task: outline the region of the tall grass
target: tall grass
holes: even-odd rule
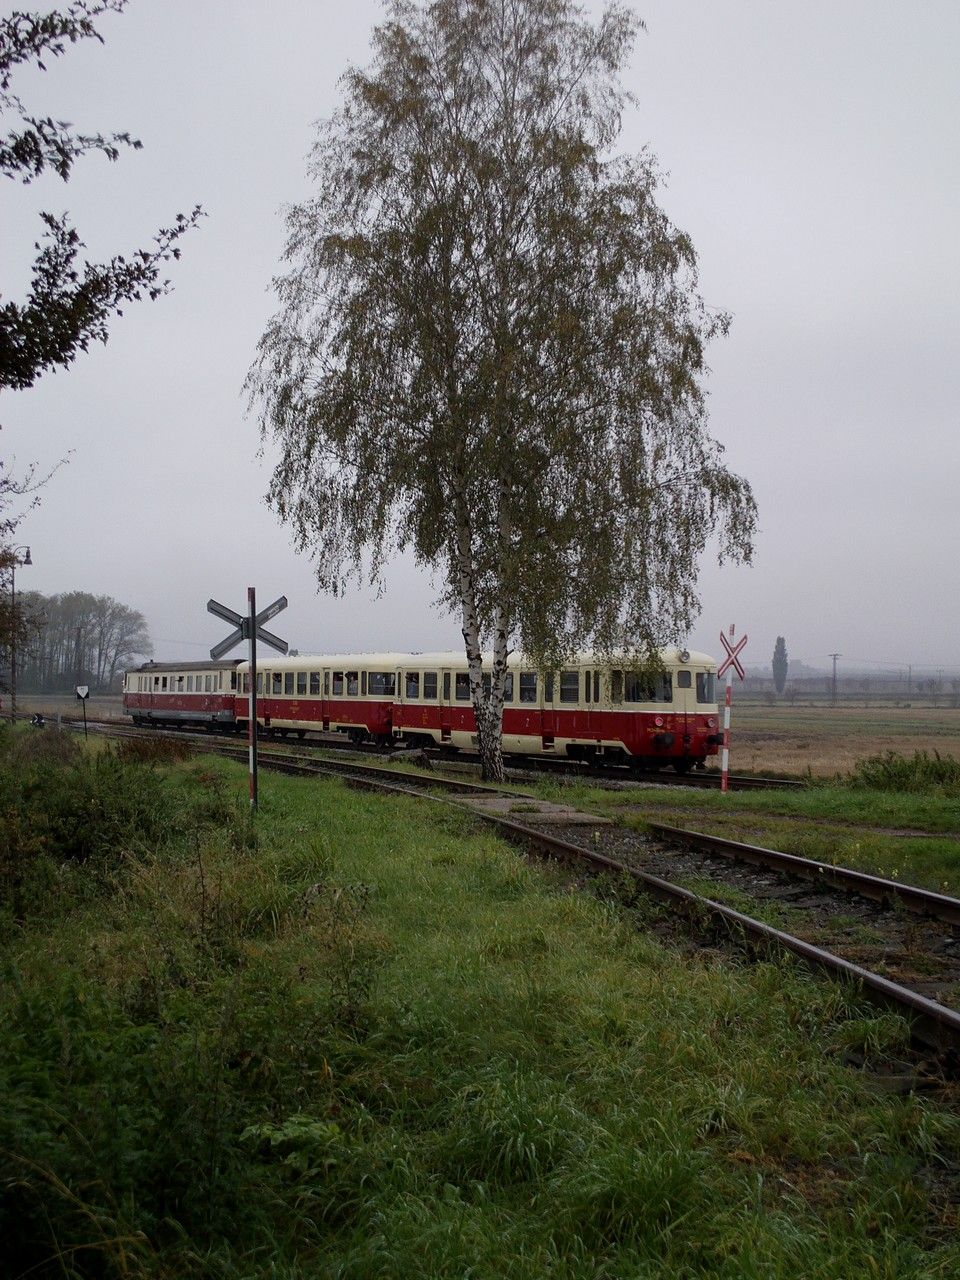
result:
[[[960,797],[960,760],[940,756],[939,752],[916,751],[911,758],[892,751],[859,761],[847,779],[847,785],[856,789],[891,792],[904,792],[927,795],[941,795],[953,798]]]
[[[149,841],[109,816],[120,835],[41,895],[0,947],[0,1131],[4,1273],[12,1276],[293,1277],[814,1277],[950,1275],[960,1262],[950,1214],[955,1213],[960,1126],[953,1114],[917,1097],[886,1097],[842,1064],[851,1044],[881,1056],[902,1046],[903,1024],[867,1013],[851,991],[813,981],[791,964],[742,967],[710,954],[685,955],[634,929],[612,903],[591,899],[556,872],[536,869],[459,813],[349,793],[337,785],[262,778],[260,826],[250,834],[241,769],[197,758],[174,766],[115,762],[108,769],[143,769],[156,823]]]

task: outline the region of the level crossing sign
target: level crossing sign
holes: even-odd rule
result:
[[[244,616],[211,598],[207,603],[207,610],[233,626],[235,630],[210,650],[211,660],[218,660],[237,644],[255,634],[256,639],[286,655],[289,644],[266,630],[263,625],[287,607],[288,602],[286,596],[282,596],[254,616]]]
[[[207,604],[208,611],[234,627],[233,631],[210,650],[211,660],[217,661],[238,643],[245,639],[249,641],[249,701],[248,705],[250,796],[251,810],[256,811],[258,804],[257,751],[257,640],[262,642],[284,654],[288,653],[288,643],[265,629],[264,624],[287,607],[287,598],[282,596],[257,613],[255,589],[251,586],[248,590],[248,614],[244,616],[217,601],[210,599]]]
[[[741,681],[745,678],[744,669],[739,657],[748,640],[748,636],[744,634],[734,645],[732,641],[733,627],[730,628],[731,634],[729,640],[722,630],[720,634],[721,642],[728,655],[719,666],[717,672],[718,677],[722,677],[732,667]]]

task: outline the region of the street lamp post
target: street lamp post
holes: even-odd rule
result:
[[[11,722],[16,723],[16,651],[17,625],[15,595],[15,569],[18,565],[27,566],[32,564],[29,546],[18,546],[11,549],[11,606],[10,629],[10,674],[11,696]],[[19,558],[20,553],[24,553],[23,558]]]

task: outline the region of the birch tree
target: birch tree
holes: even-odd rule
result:
[[[275,282],[280,305],[261,340],[248,385],[265,441],[280,447],[267,499],[315,562],[320,588],[337,593],[352,575],[379,577],[390,556],[407,548],[441,586],[441,602],[460,617],[485,775],[502,777],[501,728],[505,666],[512,647],[549,669],[578,647],[654,661],[658,646],[686,635],[698,610],[697,567],[711,537],[720,556],[749,560],[756,513],[749,484],[729,471],[705,424],[705,347],[729,322],[700,300],[694,247],[657,204],[659,176],[652,156],[623,156],[614,150],[628,96],[619,82],[640,23],[620,3],[611,3],[594,26],[570,0],[393,0],[373,37],[373,63],[344,75],[342,106],[320,129],[310,163],[314,194],[288,211],[287,270]]]

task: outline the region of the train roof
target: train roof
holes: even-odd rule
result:
[[[189,671],[199,671],[203,672],[235,669],[242,660],[238,658],[215,661],[186,659],[178,662],[156,662],[152,660],[138,666],[125,669],[130,673],[155,673]]]
[[[462,668],[465,664],[464,650],[413,653],[409,652],[380,652],[341,654],[301,654],[294,656],[284,656],[258,651],[257,664],[259,669],[282,667],[286,670],[316,670],[320,668],[382,668],[388,670],[404,667],[419,668]],[[687,665],[715,667],[715,659],[705,652],[668,647],[661,650],[662,660],[666,666]],[[571,657],[570,664],[576,666],[595,664],[602,665],[602,660],[591,651],[582,651]],[[512,653],[508,659],[508,668],[514,670],[529,665],[529,660],[519,653]],[[492,666],[492,653],[485,651],[482,656],[484,668]],[[246,671],[250,663],[245,660],[239,663],[239,669]],[[687,653],[686,659],[681,659],[681,653]]]

